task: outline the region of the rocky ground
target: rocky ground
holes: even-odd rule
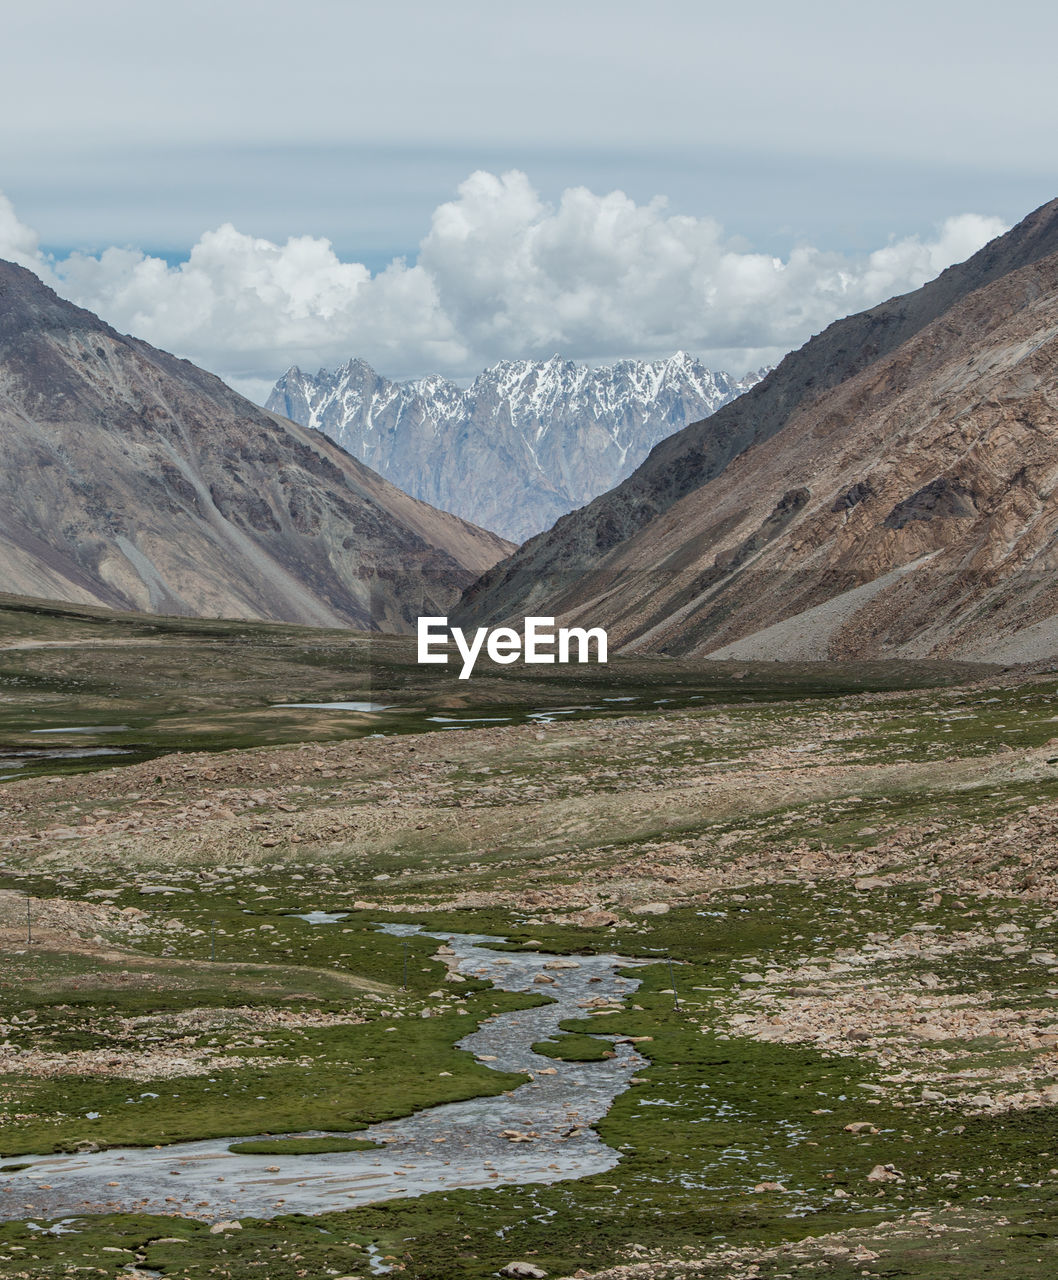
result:
[[[9,782],[1,793],[0,942],[10,960],[0,983],[0,1145],[10,1161],[65,1142],[170,1141],[176,1136],[333,1130],[503,1086],[451,1047],[472,1012],[487,1016],[498,996],[456,982],[432,944],[415,949],[406,991],[399,943],[373,931],[380,917],[509,936],[513,945],[673,958],[678,1009],[666,964],[651,966],[634,1006],[589,1008],[568,1030],[633,1037],[652,1064],[599,1128],[623,1160],[608,1178],[358,1211],[340,1229],[361,1252],[336,1261],[289,1223],[285,1243],[245,1222],[238,1248],[180,1219],[186,1250],[141,1230],[134,1247],[146,1267],[177,1276],[251,1275],[268,1255],[271,1275],[367,1274],[364,1250],[376,1245],[413,1276],[491,1276],[512,1260],[559,1277],[922,1275],[990,1274],[1000,1243],[1026,1276],[1051,1274],[1051,1227],[1042,1221],[1058,1174],[1058,863],[1058,750],[1054,677],[1006,675],[967,687],[702,706],[602,718],[162,757],[118,769]],[[36,1252],[36,1276],[66,1274],[76,1251],[62,1242],[30,1248],[13,1224],[0,1232],[0,1253]],[[424,1047],[417,1062],[394,1060],[385,1032],[414,1025]],[[296,914],[319,909],[349,913],[330,933],[307,926]],[[88,1251],[98,1274],[112,1274],[96,1243]]]

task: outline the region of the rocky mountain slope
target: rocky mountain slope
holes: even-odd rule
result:
[[[713,412],[759,381],[759,373],[737,380],[723,372],[714,373],[682,351],[668,360],[648,362],[625,360],[612,367],[589,369],[555,357],[545,362],[505,361],[485,370],[466,390],[438,376],[400,384],[383,378],[361,359],[312,375],[292,367],[277,383],[266,406],[300,423],[323,430],[349,452],[416,497],[520,541],[550,526],[562,515],[607,490],[629,475],[660,439]]]
[[[1015,661],[1058,654],[1058,590],[1053,583],[1058,535],[1058,207],[1056,200],[922,289],[837,323],[792,355],[742,399],[659,445],[632,478],[498,565],[465,595],[461,612],[480,621],[529,612],[565,614],[611,628],[611,640],[641,650],[769,658],[940,656]]]
[[[324,437],[256,407],[207,372],[110,328],[95,316],[60,299],[28,271],[0,261],[0,590],[17,594],[182,615],[242,617],[401,630],[411,627],[418,612],[443,612],[465,584],[512,548],[496,536],[408,497]]]

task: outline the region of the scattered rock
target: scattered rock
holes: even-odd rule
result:
[[[581,927],[590,928],[609,927],[615,925],[619,922],[619,917],[612,912],[604,911],[583,911],[573,916],[573,921]]]

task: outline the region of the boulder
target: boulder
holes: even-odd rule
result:
[[[573,917],[574,922],[581,927],[589,928],[610,927],[617,924],[619,919],[614,913],[600,910],[598,911],[583,911]]]

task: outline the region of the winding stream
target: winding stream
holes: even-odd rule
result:
[[[504,991],[541,992],[534,980],[544,969],[555,982],[544,989],[555,1003],[494,1016],[458,1043],[498,1071],[529,1071],[527,1082],[505,1095],[443,1105],[348,1135],[386,1144],[377,1150],[308,1155],[254,1156],[232,1154],[227,1147],[246,1136],[182,1143],[160,1148],[116,1148],[101,1152],[35,1158],[25,1171],[0,1176],[0,1219],[68,1217],[79,1214],[113,1212],[178,1213],[208,1220],[274,1216],[294,1212],[317,1214],[372,1202],[449,1189],[552,1182],[603,1172],[616,1164],[619,1157],[590,1126],[603,1116],[644,1061],[628,1043],[615,1043],[616,1057],[593,1063],[567,1063],[533,1054],[530,1044],[560,1035],[558,1022],[585,1014],[584,1002],[600,996],[624,998],[640,984],[615,972],[636,962],[612,955],[564,958],[541,953],[502,952],[487,947],[498,939],[484,935],[427,933],[452,947],[459,972],[487,978]],[[422,932],[416,926],[386,925],[385,932],[400,935]],[[535,1136],[524,1142],[500,1136],[505,1129]]]

